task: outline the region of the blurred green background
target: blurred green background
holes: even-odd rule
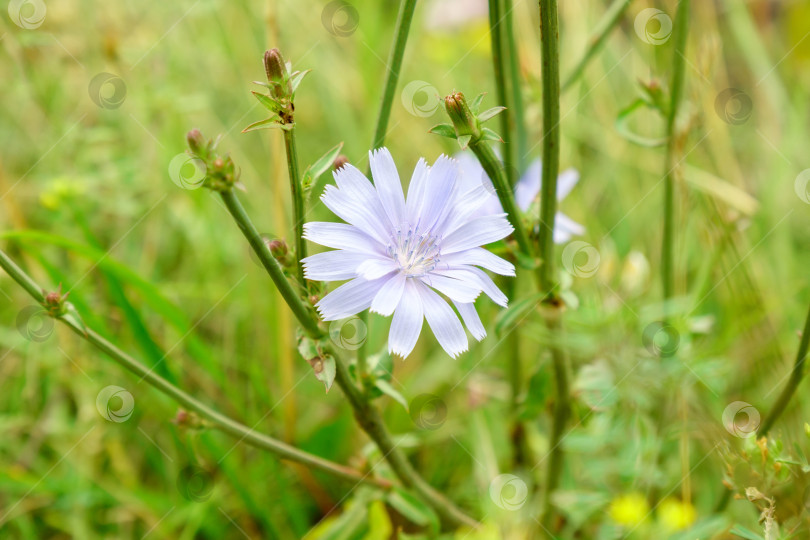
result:
[[[4,248],[44,285],[63,286],[87,323],[191,393],[248,425],[338,462],[366,468],[380,461],[337,389],[327,393],[295,351],[295,329],[285,307],[217,198],[205,190],[182,190],[168,176],[169,162],[185,150],[185,133],[194,126],[221,140],[242,171],[247,209],[263,233],[289,238],[289,192],[280,132],[239,133],[265,115],[250,94],[263,77],[262,53],[278,46],[295,69],[313,69],[296,94],[297,132],[302,168],[341,141],[348,160],[365,170],[386,69],[398,3],[357,0],[330,17],[325,0],[157,2],[10,2],[0,19],[0,234]],[[809,193],[800,173],[809,167],[810,5],[804,1],[693,2],[679,171],[674,346],[644,340],[645,330],[663,316],[659,283],[663,150],[629,142],[624,131],[660,138],[664,125],[657,113],[640,108],[621,130],[615,121],[640,93],[638,81],[669,80],[673,43],[650,44],[636,28],[642,9],[655,8],[674,17],[675,2],[634,1],[580,80],[563,96],[561,166],[578,168],[582,179],[560,209],[588,229],[582,240],[595,247],[600,261],[596,273],[585,277],[559,246],[559,267],[573,269],[565,327],[577,398],[560,490],[553,501],[565,517],[563,538],[739,538],[728,532],[735,523],[765,538],[758,514],[771,503],[740,497],[748,486],[772,499],[781,533],[810,538],[808,440],[803,425],[810,417],[810,401],[801,390],[775,429],[768,450],[724,425],[723,412],[732,402],[746,402],[764,417],[788,374],[808,300]],[[177,405],[50,320],[30,316],[30,298],[4,274],[0,280],[0,536],[7,538],[304,538],[390,538],[397,526],[416,537],[430,532],[383,505],[379,493],[286,463],[219,433],[177,427]],[[410,359],[396,362],[393,384],[409,402],[430,393],[446,408],[427,429],[394,400],[380,399],[389,425],[427,480],[488,525],[484,531],[456,533],[458,538],[529,538],[543,466],[514,468],[510,459],[506,351],[518,346],[527,376],[523,413],[534,455],[544,456],[548,445],[550,378],[547,330],[534,317],[498,336],[494,323],[498,310],[487,300],[479,303],[491,335],[456,361],[447,357],[426,329]],[[405,181],[417,160],[455,152],[455,142],[426,133],[445,118],[437,98],[454,90],[495,99],[485,2],[424,0],[417,8],[386,139]],[[540,57],[537,3],[514,0],[531,160],[540,155]],[[560,4],[563,79],[582,55],[607,3],[590,0]],[[113,423],[98,413],[97,396],[106,386],[120,386],[135,399],[130,418]],[[510,511],[491,491],[491,480],[501,473],[517,474],[530,488],[526,500]],[[389,320],[372,316],[367,333],[372,352],[384,348]],[[514,301],[528,294],[529,278],[518,278]],[[316,202],[307,219],[327,219],[328,213]],[[674,356],[660,355],[662,345],[678,349]]]

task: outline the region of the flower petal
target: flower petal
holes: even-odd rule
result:
[[[452,300],[466,303],[473,302],[481,292],[482,288],[477,286],[475,281],[457,279],[433,273],[429,273],[421,278],[421,282],[437,290]]]
[[[385,283],[374,298],[370,307],[371,311],[384,316],[389,316],[394,312],[401,300],[407,279],[403,273],[396,273]]]
[[[320,253],[307,257],[301,261],[304,268],[304,275],[307,279],[319,281],[337,281],[351,279],[357,276],[357,267],[369,259],[368,254],[339,250],[333,250]]]
[[[514,230],[512,226],[503,215],[493,215],[478,218],[463,225],[443,239],[441,245],[441,253],[443,254],[459,252],[497,241],[509,235]]]
[[[449,305],[436,293],[426,285],[417,281],[415,283],[424,308],[425,317],[438,342],[453,359],[468,349],[468,341],[462,325],[458,317]]]
[[[304,225],[304,238],[310,241],[327,247],[352,251],[385,255],[384,246],[355,226],[344,223],[322,222],[309,222]]]
[[[515,276],[515,268],[513,264],[481,247],[478,247],[463,251],[444,255],[442,255],[440,265],[455,266],[461,264],[479,266],[485,269],[500,275],[511,276]]]
[[[365,261],[357,267],[357,274],[369,280],[376,279],[396,270],[399,268],[393,260],[389,258],[369,258],[367,257]]]
[[[493,300],[497,304],[507,308],[508,299],[505,295],[485,272],[474,266],[460,265],[459,266],[451,267],[447,269],[434,269],[431,273],[443,275],[449,277],[474,283],[481,288],[483,292]]]
[[[470,332],[476,340],[481,341],[486,335],[486,331],[477,312],[473,303],[461,303],[453,301],[453,302],[461,317]]]
[[[369,153],[370,166],[375,186],[382,205],[393,225],[398,226],[405,221],[405,200],[400,179],[392,157],[387,148],[381,148]]]
[[[449,204],[453,201],[458,173],[458,165],[456,161],[442,154],[429,170],[424,195],[418,213],[418,220],[414,224],[418,230],[425,232],[430,231],[436,222],[441,222],[446,214],[453,205]]]
[[[388,348],[389,352],[405,358],[411,353],[419,337],[423,323],[423,308],[421,297],[416,288],[414,280],[406,279],[404,291],[394,313],[390,330]]]
[[[580,177],[579,173],[576,169],[570,168],[561,172],[558,177],[557,192],[557,200],[561,201],[568,195],[578,182]]]
[[[429,167],[424,159],[420,159],[415,168],[410,181],[407,194],[406,207],[407,216],[409,223],[416,223],[418,219],[421,206],[426,192]]]
[[[555,215],[555,226],[553,238],[554,243],[559,244],[564,243],[571,239],[572,236],[579,236],[585,234],[585,227],[563,214],[559,212]]]
[[[374,298],[387,280],[385,277],[371,281],[358,277],[342,285],[325,296],[316,306],[324,321],[330,321],[337,320],[354,315],[370,307]]]

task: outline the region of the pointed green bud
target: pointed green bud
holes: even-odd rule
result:
[[[288,71],[282,56],[279,50],[275,48],[265,52],[264,59],[264,65],[268,81],[271,85],[271,93],[277,98],[291,97],[292,93],[292,88],[288,74]]]
[[[445,99],[445,108],[451,120],[456,133],[456,136],[463,148],[467,146],[470,142],[475,143],[480,137],[480,126],[477,119],[470,109],[465,99],[464,95],[459,91],[449,95]]]
[[[194,155],[202,157],[206,147],[206,143],[204,138],[202,134],[199,129],[195,128],[188,132],[187,136],[187,140],[189,148]]]

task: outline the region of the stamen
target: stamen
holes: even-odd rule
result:
[[[439,238],[425,233],[419,233],[408,225],[398,227],[392,239],[392,243],[387,246],[387,253],[398,265],[401,271],[409,277],[421,277],[434,269],[439,260],[440,251]]]

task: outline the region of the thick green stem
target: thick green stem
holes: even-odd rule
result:
[[[299,171],[297,151],[295,139],[295,128],[288,130],[283,130],[293,208],[293,218],[295,241],[297,275],[298,281],[302,287],[306,286],[303,273],[303,267],[301,260],[307,256],[306,242],[303,236],[304,214],[304,195]]]
[[[689,6],[690,0],[681,0],[677,8],[674,35],[675,46],[673,54],[673,71],[671,83],[671,92],[670,105],[667,117],[667,147],[665,161],[664,219],[662,245],[662,264],[661,271],[663,294],[665,299],[671,298],[674,293],[675,207],[675,183],[674,170],[677,166],[676,157],[678,142],[676,131],[676,120],[683,94],[685,71],[685,53],[689,19]]]
[[[583,73],[587,65],[602,48],[607,37],[610,33],[617,25],[630,4],[632,0],[614,0],[594,29],[588,41],[587,47],[583,56],[562,84],[562,92],[570,89]]]
[[[106,354],[116,362],[158,390],[171,398],[188,410],[195,413],[209,422],[218,429],[238,439],[258,448],[271,452],[283,459],[303,464],[329,473],[352,482],[362,482],[389,489],[391,485],[387,480],[376,479],[358,471],[305,452],[250,428],[232,419],[203,403],[158,375],[134,358],[118,348],[96,332],[86,327],[73,317],[56,317],[76,334],[90,343]],[[41,288],[0,249],[0,266],[38,302],[42,304],[44,296]]]
[[[776,402],[769,413],[759,427],[757,433],[757,437],[761,437],[766,435],[784,411],[798,387],[803,379],[805,362],[810,344],[810,311],[809,309],[799,347],[789,380]]]
[[[320,337],[323,333],[320,329],[312,311],[304,302],[285,275],[279,263],[273,256],[269,249],[245,211],[241,203],[232,190],[219,192],[227,208],[273,281],[282,296],[306,332],[313,337]]]
[[[346,368],[340,358],[336,358],[336,376],[335,380],[346,396],[354,410],[356,420],[368,436],[373,440],[396,475],[405,486],[411,488],[426,502],[432,507],[446,524],[456,527],[463,525],[474,527],[478,526],[477,521],[467,515],[440,493],[433,488],[418,474],[387,430],[378,410],[370,400],[354,385]]]
[[[511,139],[515,142],[517,159],[513,165],[520,171],[524,171],[527,157],[528,139],[524,110],[520,72],[520,59],[517,46],[517,37],[513,27],[513,0],[504,0],[503,8],[504,14],[506,52],[508,59],[508,74],[509,86],[512,96],[511,101],[513,112],[512,117],[514,121],[514,133]]]
[[[512,189],[509,183],[505,169],[509,167],[502,167],[497,157],[487,143],[483,141],[478,141],[470,144],[471,149],[478,159],[481,165],[493,184],[502,207],[507,214],[507,218],[515,230],[514,234],[521,252],[528,256],[532,256],[532,250],[528,235],[526,231],[515,201]]]
[[[557,179],[559,167],[560,121],[559,42],[559,26],[556,0],[540,0],[542,75],[543,101],[542,105],[543,115],[542,188],[541,197],[539,241],[541,264],[538,270],[542,292],[552,295],[554,284],[554,272],[553,255],[554,251],[553,232],[557,207]]]
[[[500,135],[505,139],[503,163],[508,183],[512,187],[516,182],[517,152],[516,139],[514,131],[514,117],[515,113],[512,102],[513,94],[510,93],[507,80],[508,58],[507,53],[504,0],[489,0],[489,19],[492,55],[496,87],[496,97],[499,105],[507,108],[499,115],[500,121]]]
[[[372,143],[372,150],[384,145],[389,119],[401,68],[408,36],[416,5],[416,0],[403,0],[400,5],[395,30],[395,39],[389,55],[388,68],[378,116]],[[361,344],[357,351],[358,371],[362,380],[366,380],[368,376],[367,360],[368,352],[368,339]],[[368,311],[363,311],[359,316],[362,323],[368,326]],[[371,178],[370,163],[367,172],[367,177]]]

